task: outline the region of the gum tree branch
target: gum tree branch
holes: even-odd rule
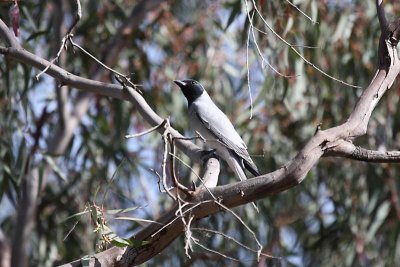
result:
[[[130,101],[137,109],[150,126],[156,126],[162,123],[163,119],[155,113],[142,96],[137,91],[133,90],[129,93],[120,85],[100,82],[75,75],[55,65],[46,60],[35,55],[21,48],[5,47],[0,47],[0,53],[19,62],[29,65],[41,70],[51,64],[46,73],[56,79],[61,83],[86,92],[98,94],[122,100]],[[201,162],[200,155],[201,149],[189,141],[185,140],[181,134],[172,128],[169,129],[174,138],[177,138],[176,142],[178,147],[185,153],[197,162]],[[163,129],[156,129],[159,133],[163,133]]]
[[[4,23],[2,19],[0,19],[0,30],[2,38],[3,39],[4,39],[9,46],[16,48],[21,48],[21,47],[18,41],[13,34],[13,32],[9,30],[8,26]]]
[[[355,160],[367,162],[380,163],[400,163],[400,151],[379,151],[366,149],[355,145],[350,142],[344,141],[337,146],[331,149],[325,156],[343,157]]]

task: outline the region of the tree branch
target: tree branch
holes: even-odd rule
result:
[[[156,114],[147,103],[143,97],[136,91],[132,89],[132,93],[128,93],[121,85],[111,84],[80,77],[69,72],[53,64],[48,61],[33,54],[21,48],[17,49],[12,47],[0,47],[0,54],[3,54],[20,62],[34,67],[41,70],[50,65],[50,66],[46,73],[56,79],[61,83],[84,91],[98,94],[122,100],[126,100],[132,102],[146,121],[153,127],[162,123],[163,119]],[[201,162],[201,149],[189,141],[185,140],[183,136],[177,131],[170,127],[170,131],[174,138],[177,138],[176,142],[179,149],[180,149],[195,161]],[[163,129],[158,129],[159,133],[162,133]]]
[[[343,157],[360,161],[380,163],[400,163],[400,151],[382,151],[370,150],[357,146],[350,142],[344,141],[329,151],[323,156],[328,156]]]
[[[21,47],[18,41],[11,31],[9,29],[7,25],[0,19],[0,31],[1,35],[5,40],[8,45],[15,48],[21,48]]]

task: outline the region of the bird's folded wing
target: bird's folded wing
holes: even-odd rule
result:
[[[249,155],[247,148],[245,144],[241,138],[234,129],[228,118],[226,123],[220,123],[222,122],[216,123],[210,122],[207,120],[197,112],[195,114],[203,125],[215,136],[217,140],[229,149],[233,151],[248,164],[247,165],[258,173],[258,170],[256,166]],[[219,129],[218,125],[222,125],[223,129]],[[227,135],[222,134],[224,131]]]

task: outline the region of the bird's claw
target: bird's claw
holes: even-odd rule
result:
[[[211,149],[213,150],[205,150],[201,152],[201,156],[200,157],[202,161],[203,162],[205,163],[208,159],[212,158],[216,158],[219,159],[218,155],[216,153],[216,149]]]

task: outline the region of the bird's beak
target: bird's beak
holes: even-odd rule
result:
[[[174,80],[174,84],[175,83],[181,88],[187,85],[186,84],[186,83],[182,81],[178,80]]]

